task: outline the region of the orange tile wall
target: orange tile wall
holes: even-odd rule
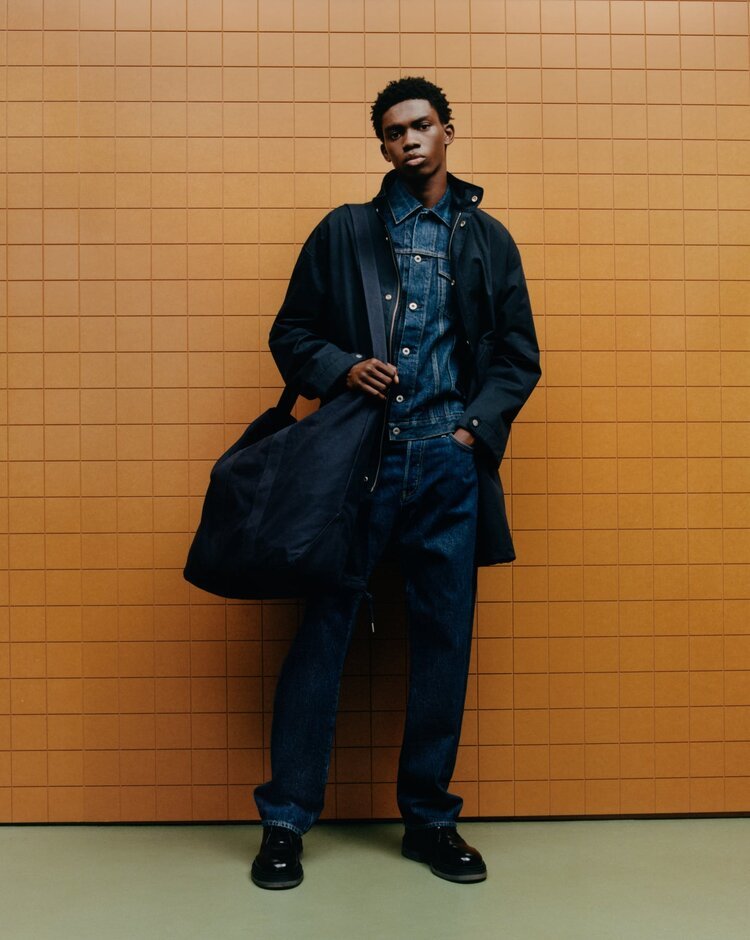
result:
[[[750,811],[750,485],[748,274],[750,267],[748,2],[603,0],[145,0],[2,0],[7,248],[3,369],[2,555],[0,645],[0,820],[9,821],[254,819],[251,789],[265,777],[274,679],[299,614],[296,603],[232,604],[188,588],[180,573],[212,461],[252,418],[276,399],[280,382],[265,341],[301,241],[331,206],[372,197],[386,168],[368,124],[369,102],[398,74],[424,74],[444,86],[454,106],[458,138],[448,152],[451,171],[485,186],[484,208],[508,224],[521,246],[544,353],[544,378],[516,424],[503,468],[518,553],[517,564],[482,570],[471,681],[456,780],[472,817]],[[347,668],[326,816],[395,817],[394,781],[404,698],[403,612],[388,597],[388,580],[376,584],[378,632],[361,623]]]

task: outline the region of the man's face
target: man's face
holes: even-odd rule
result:
[[[443,125],[434,107],[427,100],[409,99],[394,105],[383,114],[382,123],[384,141],[381,145],[381,151],[386,160],[392,163],[397,172],[406,179],[418,179],[430,176],[446,165],[446,148],[453,140],[454,130],[452,124]]]

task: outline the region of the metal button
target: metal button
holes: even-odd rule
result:
[[[455,286],[455,279],[451,279],[451,286]]]
[[[422,257],[419,255],[415,255],[414,257],[414,261],[418,263],[422,261]]]
[[[480,424],[479,419],[475,418],[474,417],[471,421],[472,426],[476,427]]]
[[[408,356],[409,355],[411,350],[410,349],[409,347],[404,347],[402,350],[403,354],[406,356]]]
[[[363,354],[355,354],[355,358],[360,359],[364,358],[363,357]]]
[[[467,221],[463,220],[459,223],[460,227],[464,227]]]
[[[409,303],[409,309],[412,310],[416,310],[418,305],[417,304],[416,302],[413,302]]]
[[[396,435],[400,434],[400,428],[396,427],[394,428],[393,429],[393,434]]]
[[[404,401],[404,396],[399,394],[399,395],[396,396],[396,402],[401,403]]]
[[[472,195],[471,200],[473,202],[477,202],[478,198],[478,196],[476,195]]]
[[[388,293],[385,294],[385,298],[388,302],[389,301],[392,299],[392,294]]]

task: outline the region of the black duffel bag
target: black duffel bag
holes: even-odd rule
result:
[[[348,563],[359,505],[371,485],[366,478],[381,435],[384,417],[382,401],[359,392],[345,391],[299,422],[290,414],[298,394],[286,387],[277,405],[260,415],[217,461],[212,470],[198,529],[192,541],[183,576],[195,586],[220,596],[241,599],[296,596],[324,587],[348,586],[356,590],[366,589],[359,572]],[[351,206],[374,355],[386,362],[385,332],[367,207]]]

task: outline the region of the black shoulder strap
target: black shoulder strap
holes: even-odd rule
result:
[[[287,385],[283,390],[278,402],[277,403],[276,408],[286,413],[290,414],[295,404],[299,393]]]
[[[375,261],[374,244],[370,227],[370,221],[373,216],[370,204],[347,204],[353,221],[357,254],[363,286],[374,356],[383,361],[387,361],[387,353],[384,316],[382,310],[380,282]],[[298,396],[297,392],[286,385],[276,407],[290,414]]]
[[[348,208],[353,218],[356,244],[372,341],[373,355],[382,361],[387,361],[385,325],[381,298],[382,294],[375,259],[375,250],[369,221],[374,217],[371,204],[349,204]]]

